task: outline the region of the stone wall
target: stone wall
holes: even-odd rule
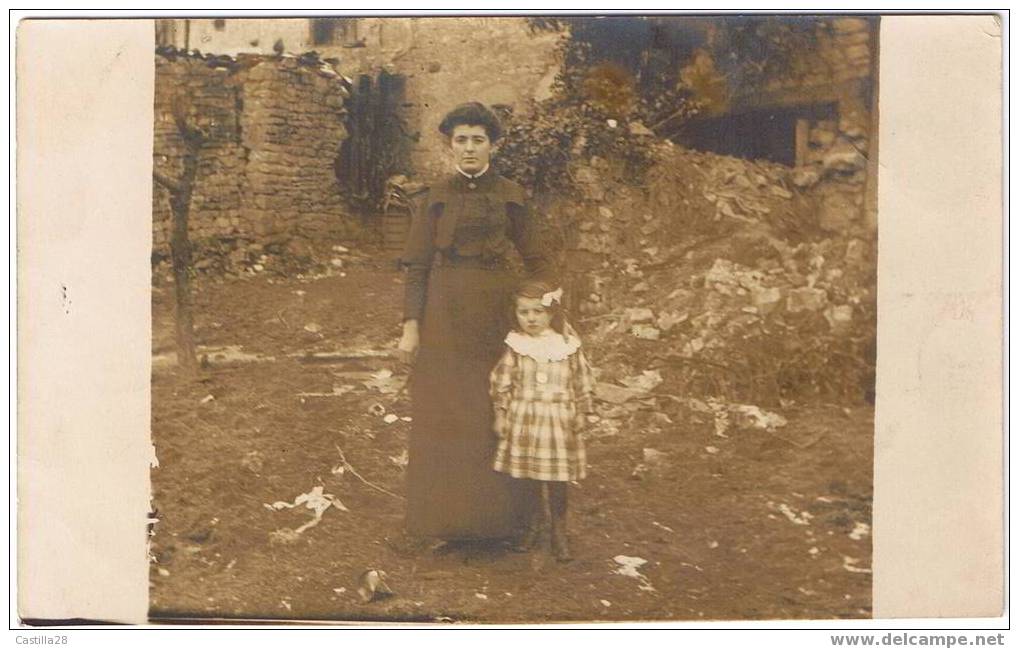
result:
[[[182,100],[193,120],[210,135],[203,149],[190,212],[190,236],[197,243],[216,239],[266,240],[344,232],[349,225],[334,167],[345,133],[343,103],[348,93],[339,74],[320,62],[262,56],[201,58],[174,54],[156,56],[154,166],[168,176],[178,177],[182,166],[183,146],[173,118],[173,103]],[[154,245],[158,252],[166,251],[171,217],[166,190],[156,184],[153,197]]]
[[[426,179],[448,172],[450,163],[445,156],[447,146],[437,128],[444,115],[457,104],[472,100],[509,106],[518,114],[526,114],[531,100],[546,98],[560,67],[555,54],[561,35],[548,33],[532,34],[524,18],[452,18],[364,19],[360,34],[366,35],[366,47],[348,51],[344,71],[386,67],[407,77],[407,103],[405,107],[410,129],[420,134],[411,151],[411,160],[416,176]]]
[[[831,17],[827,27],[818,27],[818,50],[808,52],[790,65],[792,72],[786,76],[768,79],[761,87],[731,87],[705,51],[698,52],[680,74],[709,105],[706,112],[711,116],[734,114],[750,110],[773,109],[793,109],[802,114],[797,135],[797,169],[791,180],[803,190],[817,186],[821,225],[831,231],[840,231],[862,222],[876,230],[876,201],[870,199],[876,196],[877,118],[876,106],[877,82],[878,20],[864,17]]]
[[[315,42],[312,19],[224,19],[219,24],[213,19],[173,20],[166,24],[167,39],[182,48],[186,32],[188,48],[219,54],[237,55],[245,52],[271,54],[277,42],[288,52],[317,51],[322,57],[339,60],[338,67],[349,78],[384,70],[407,77],[405,115],[409,132],[418,138],[412,143],[411,160],[416,176],[426,179],[448,171],[443,140],[436,128],[446,112],[459,103],[475,100],[488,104],[506,104],[519,114],[528,110],[529,100],[546,97],[560,68],[555,53],[562,35],[550,33],[531,33],[523,17],[423,17],[419,18],[377,17],[342,20],[332,43]]]

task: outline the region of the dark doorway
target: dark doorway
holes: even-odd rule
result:
[[[337,177],[349,197],[368,214],[377,213],[385,198],[387,180],[398,174],[409,174],[412,137],[408,134],[403,109],[405,94],[405,78],[401,75],[393,75],[383,72],[376,77],[365,75],[359,77],[346,104],[348,111],[347,120],[348,138],[343,142],[336,166]]]
[[[833,104],[800,106],[751,110],[691,121],[687,124],[671,139],[688,148],[748,159],[764,159],[794,167],[798,161],[797,152],[804,150],[806,133],[804,125],[818,120],[834,118],[836,110]]]

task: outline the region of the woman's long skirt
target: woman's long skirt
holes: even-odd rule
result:
[[[508,537],[519,527],[525,510],[510,478],[492,470],[496,443],[489,390],[489,376],[502,351],[510,319],[510,303],[514,277],[509,271],[440,266],[430,272],[425,312],[421,324],[421,343],[411,376],[410,390],[413,417],[407,472],[407,530],[414,534],[445,539],[478,539]]]

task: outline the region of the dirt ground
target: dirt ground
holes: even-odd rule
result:
[[[239,345],[245,353],[273,356],[273,361],[211,364],[197,381],[183,379],[173,367],[155,366],[152,388],[152,434],[160,466],[152,471],[153,503],[158,511],[151,549],[151,612],[154,617],[498,622],[848,618],[871,617],[871,534],[873,408],[856,404],[819,404],[783,410],[790,423],[780,433],[733,431],[723,439],[708,425],[683,421],[589,438],[589,478],[571,488],[572,528],[576,559],[567,565],[554,562],[546,546],[529,554],[514,554],[498,544],[447,549],[412,543],[401,533],[404,454],[410,422],[388,422],[369,410],[374,403],[399,416],[410,414],[406,393],[385,394],[363,384],[369,373],[387,368],[402,376],[394,360],[373,358],[311,363],[299,356],[308,352],[392,349],[398,336],[402,277],[385,266],[364,264],[318,278],[197,280],[196,325],[201,346]],[[278,529],[295,529],[313,518],[309,508],[273,510],[265,505],[293,499],[317,486],[338,498],[349,511],[329,507],[320,522],[287,544],[272,536]],[[173,286],[156,285],[153,306],[154,354],[173,351]],[[394,595],[364,604],[356,593],[360,575],[367,569],[384,570]],[[644,558],[637,577],[622,574],[618,556]],[[339,474],[341,449],[350,466]],[[645,464],[648,470],[634,477],[636,465]],[[597,367],[598,349],[589,352]]]

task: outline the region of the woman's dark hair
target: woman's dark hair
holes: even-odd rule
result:
[[[511,312],[513,328],[517,329],[519,325],[516,316],[517,298],[541,299],[547,293],[551,292],[555,289],[545,282],[539,281],[525,281],[514,291],[511,306]],[[553,330],[565,336],[565,312],[561,301],[553,301],[551,305],[545,308],[552,314],[550,325]]]
[[[456,126],[464,125],[471,126],[480,126],[484,128],[491,142],[495,143],[502,136],[502,128],[496,115],[484,105],[478,102],[469,102],[457,106],[445,116],[439,126],[439,131],[450,138]]]

